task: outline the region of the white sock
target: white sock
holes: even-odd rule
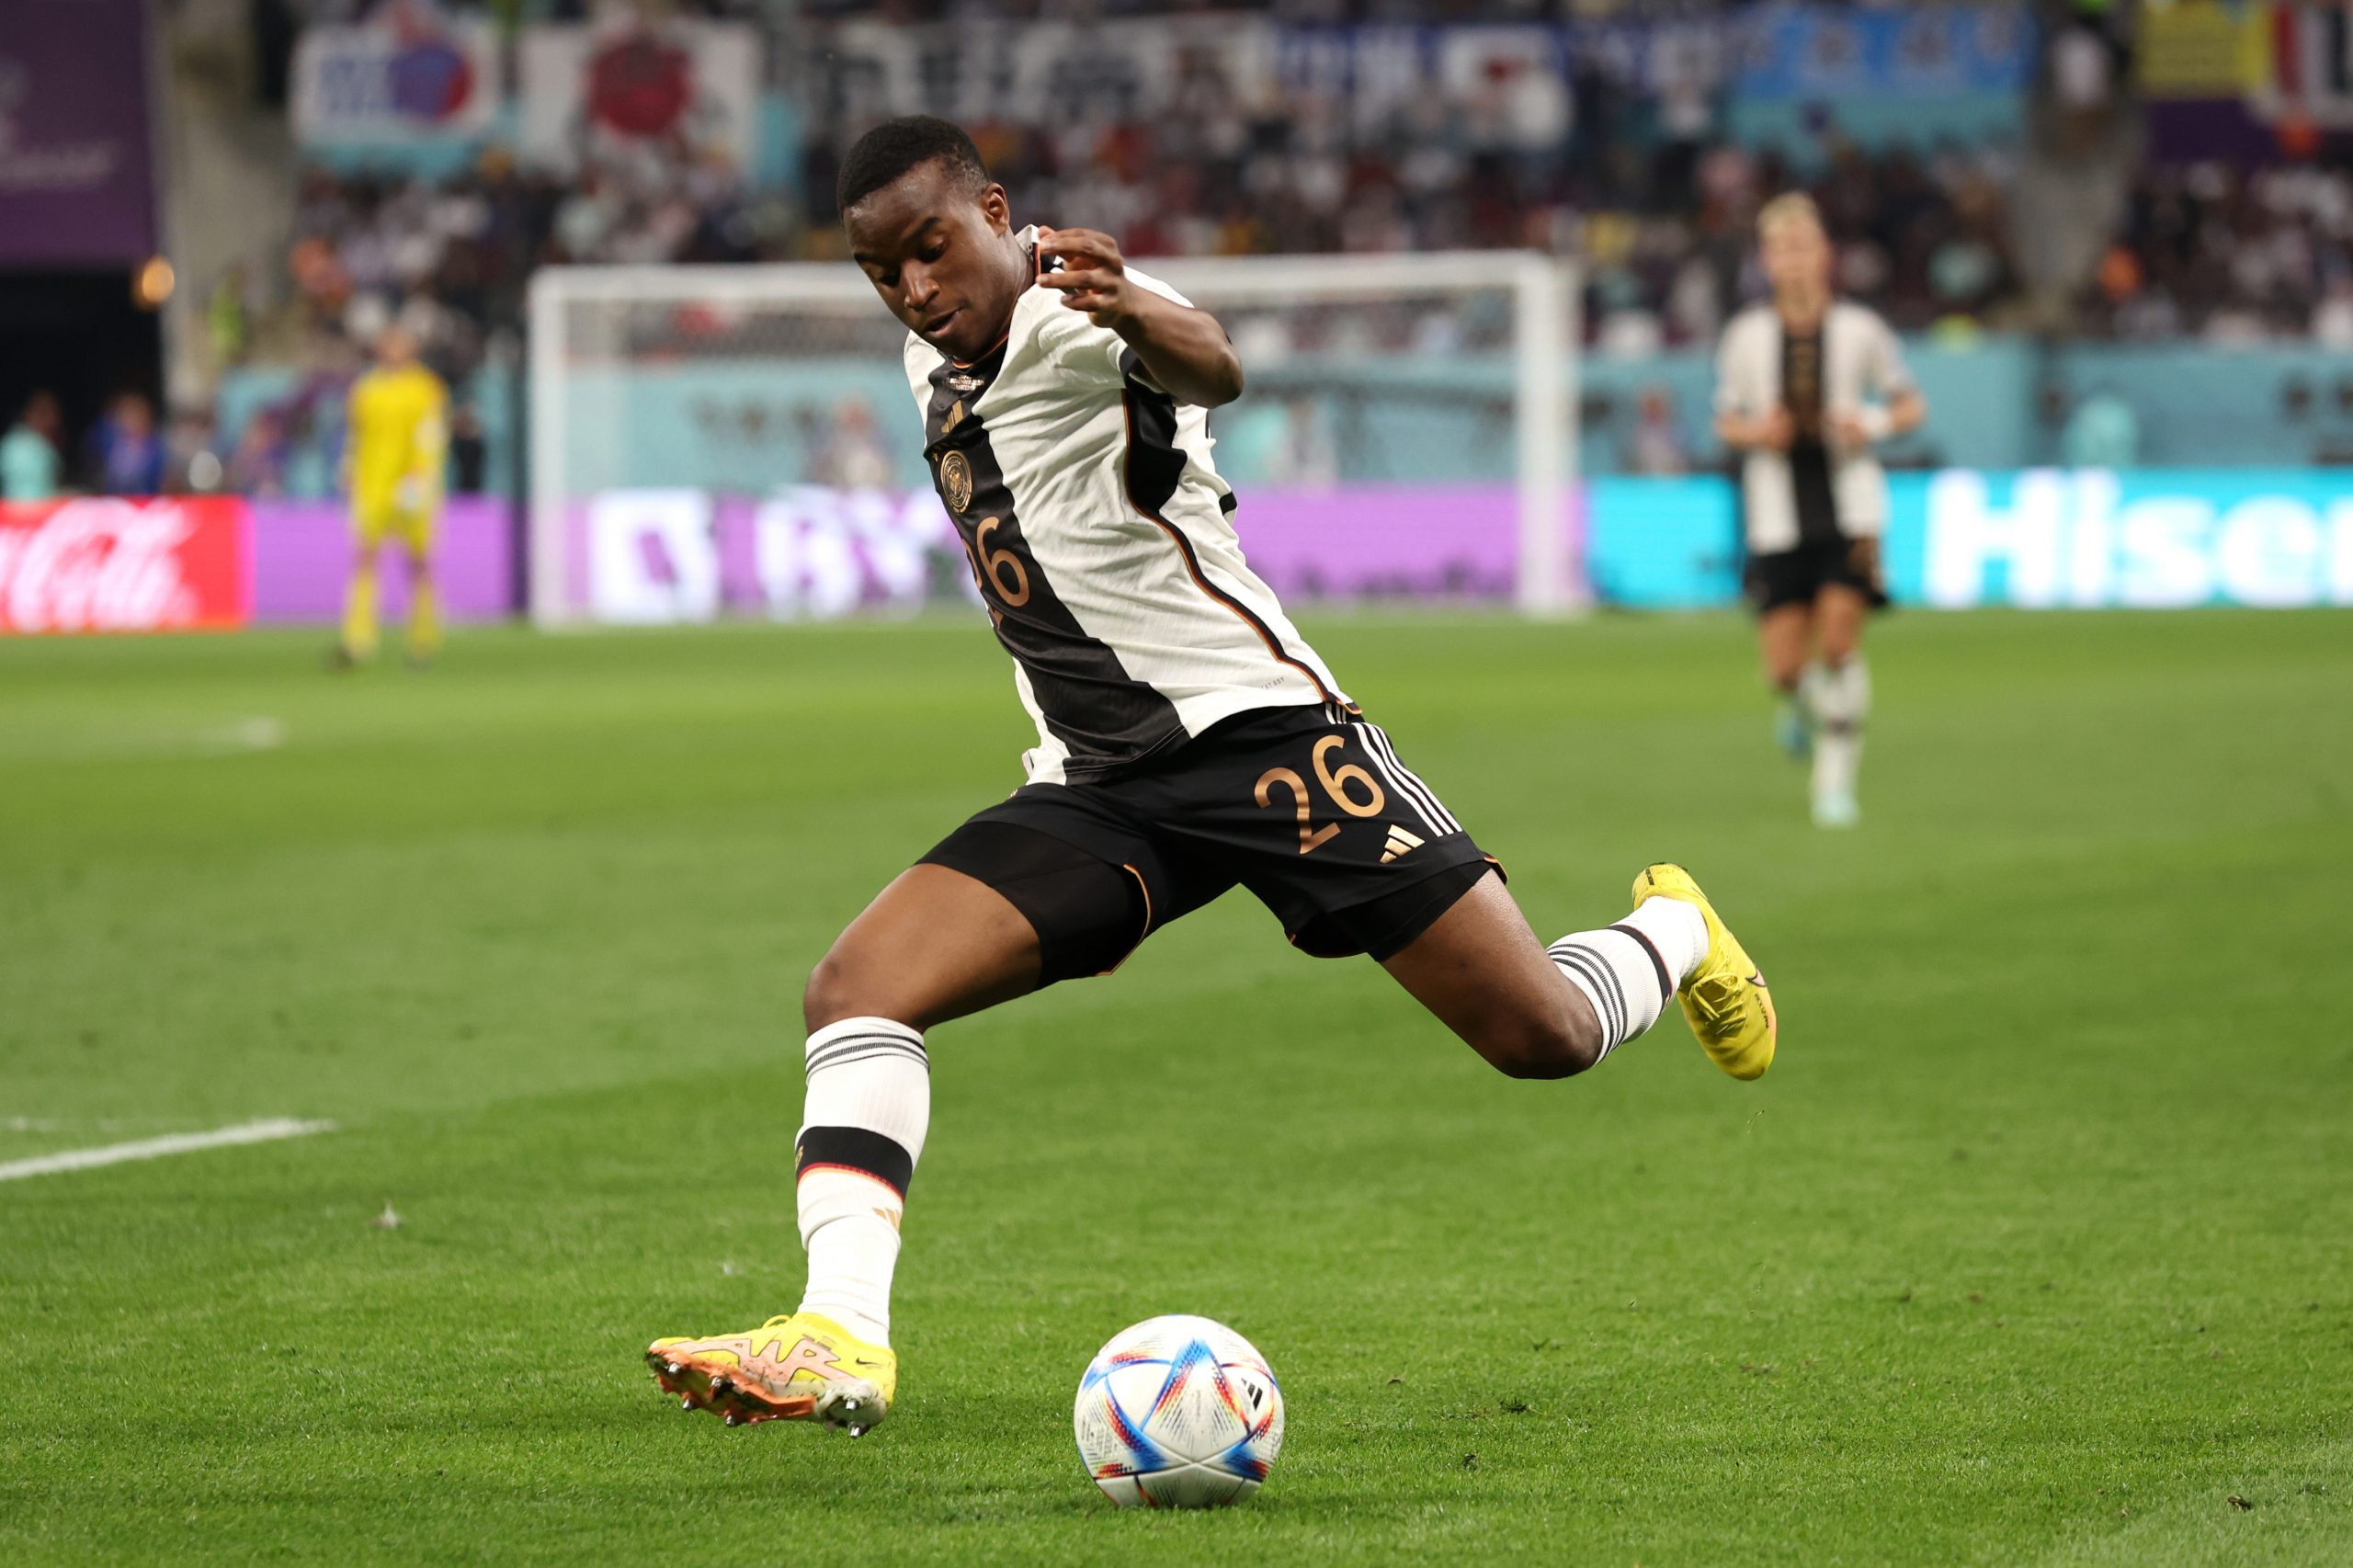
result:
[[[797,1142],[797,1198],[800,1233],[808,1255],[807,1284],[799,1308],[832,1318],[858,1337],[887,1346],[890,1291],[899,1249],[905,1193],[927,1131],[930,1074],[919,1030],[880,1017],[858,1017],[831,1024],[808,1037],[805,1119]]]
[[[1656,1022],[1665,1004],[1707,952],[1706,925],[1697,907],[1677,898],[1654,897],[1644,900],[1626,919],[1605,930],[1574,933],[1553,943],[1548,950],[1557,969],[1587,997],[1601,1028],[1603,1059],[1615,1047],[1643,1033]]]
[[[1812,791],[1815,800],[1851,795],[1855,792],[1863,746],[1863,733],[1871,703],[1868,665],[1859,653],[1842,665],[1823,667],[1811,699],[1817,722]]]

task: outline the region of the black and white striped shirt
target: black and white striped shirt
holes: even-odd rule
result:
[[[1015,660],[1017,690],[1038,727],[1039,744],[1023,757],[1031,782],[1074,782],[1101,777],[1178,745],[1224,718],[1255,709],[1347,701],[1329,672],[1246,562],[1231,522],[1234,495],[1214,467],[1205,409],[1179,404],[1152,382],[1123,339],[1063,304],[1058,291],[1034,284],[1018,298],[1006,340],[979,361],[960,364],[911,333],[904,355],[910,385],[926,419],[926,454],[937,489],[961,536],[1000,641]],[[1130,267],[1128,280],[1186,303],[1168,287]],[[1035,230],[1019,236],[1035,257]]]

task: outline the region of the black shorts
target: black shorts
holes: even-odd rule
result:
[[[1745,572],[1745,587],[1758,615],[1790,604],[1811,605],[1823,588],[1835,584],[1848,586],[1863,595],[1874,609],[1889,603],[1881,583],[1879,540],[1872,536],[1803,543],[1790,551],[1750,556]]]
[[[1330,706],[1255,710],[1218,723],[1164,759],[1103,782],[1029,785],[974,816],[922,858],[982,880],[1017,905],[1040,935],[1043,983],[1112,970],[1151,932],[1243,885],[1275,913],[1292,943],[1316,957],[1392,956],[1424,932],[1495,863],[1476,846],[1432,792],[1398,760],[1385,734],[1359,716]]]

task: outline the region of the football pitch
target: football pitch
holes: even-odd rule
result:
[[[893,1325],[904,1369],[892,1418],[860,1441],[784,1424],[735,1432],[661,1399],[638,1358],[651,1337],[741,1329],[798,1301],[791,1152],[801,1100],[800,983],[832,936],[892,874],[1015,782],[1027,726],[985,627],[953,623],[600,635],[461,634],[436,670],[323,674],[317,636],[0,642],[0,1163],[283,1117],[335,1123],[313,1136],[0,1182],[0,1561],[908,1562],[2340,1564],[2353,1560],[2353,616],[1898,614],[1878,627],[1862,828],[1819,834],[1770,730],[1740,619],[1323,619],[1307,626],[1345,682],[1511,876],[1542,937],[1610,921],[1647,859],[1689,864],[1765,965],[1783,1018],[1779,1064],[1752,1086],[1721,1077],[1675,1018],[1578,1080],[1515,1084],[1482,1066],[1370,963],[1301,957],[1245,892],[1157,934],[1121,971],[934,1031],[932,1133],[912,1191]],[[1269,1357],[1290,1412],[1286,1451],[1254,1503],[1199,1516],[1115,1511],[1081,1472],[1069,1425],[1080,1369],[1116,1329],[1171,1311],[1230,1322]]]

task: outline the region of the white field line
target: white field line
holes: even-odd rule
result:
[[[0,1182],[155,1158],[213,1148],[256,1143],[312,1135],[334,1130],[335,1122],[324,1120],[301,1120],[284,1118],[257,1120],[199,1132],[174,1134],[90,1148],[63,1151],[0,1164]]]

